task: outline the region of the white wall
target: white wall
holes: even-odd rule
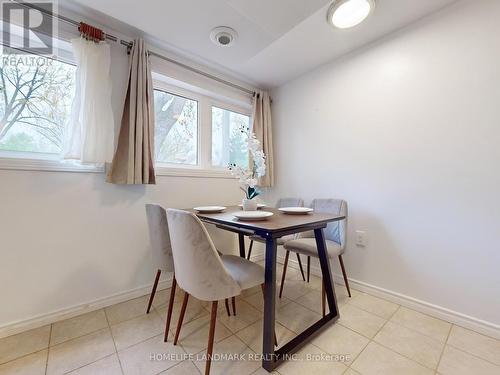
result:
[[[350,212],[348,247],[345,257],[346,267],[351,278],[486,321],[500,328],[500,171],[500,67],[500,2],[495,0],[462,1],[443,11],[358,52],[322,67],[279,88],[273,93],[276,154],[277,187],[271,194],[273,200],[280,196],[301,196],[309,201],[315,197],[338,197],[348,200]],[[367,230],[369,245],[364,248],[354,246],[354,230]]]
[[[105,183],[105,174],[0,170],[0,195],[1,199],[0,220],[0,336],[48,322],[66,312],[72,314],[107,303],[106,298],[111,296],[126,297],[129,293],[150,285],[156,272],[151,260],[144,204],[154,202],[170,207],[181,208],[212,204],[236,204],[241,198],[236,180],[224,178],[202,178],[157,176],[157,186],[119,186]],[[128,71],[128,60],[124,46],[112,44],[113,107],[118,135]],[[199,78],[155,58],[152,69],[172,76],[240,100],[245,100],[231,89],[224,88],[219,84]],[[214,231],[214,240],[221,252],[235,251],[235,235]]]

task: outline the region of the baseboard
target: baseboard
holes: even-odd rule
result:
[[[348,277],[349,283],[351,288],[364,292],[374,296],[379,297],[423,313],[475,331],[500,340],[500,325],[496,324],[473,317],[424,301],[386,289]],[[321,277],[321,271],[319,267],[315,266],[311,266],[311,274]],[[342,275],[334,274],[334,282],[344,285],[344,281]],[[289,258],[289,266],[299,270],[298,262]],[[278,262],[283,263],[285,258],[278,255]]]
[[[349,278],[351,288],[379,297],[426,314],[472,330],[495,338],[500,340],[500,326],[495,324],[408,296],[357,280]],[[30,319],[8,323],[0,327],[0,338],[8,336],[66,319],[138,297],[149,294],[151,290],[151,284],[128,291],[119,293],[67,308],[36,316]],[[158,288],[160,290],[171,286],[171,279],[160,281]],[[311,266],[311,274],[321,277],[321,269],[316,266]],[[264,254],[257,254],[250,259],[257,262],[265,259]],[[344,281],[341,275],[334,274],[334,281],[343,285]],[[297,261],[290,259],[289,266],[296,269],[300,269]],[[278,255],[277,262],[283,264],[284,258]]]
[[[152,284],[150,284],[127,291],[118,293],[81,304],[44,314],[42,314],[26,320],[12,322],[4,325],[0,326],[0,338],[6,337],[12,335],[49,324],[103,308],[151,293]],[[158,283],[158,290],[164,289],[171,286],[172,280],[173,279],[169,278]]]

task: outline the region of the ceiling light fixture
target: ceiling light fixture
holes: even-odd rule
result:
[[[328,11],[327,18],[328,23],[337,28],[344,29],[356,26],[365,20],[373,10],[375,6],[375,0],[334,0]]]
[[[212,42],[218,46],[223,47],[227,47],[231,46],[235,43],[238,36],[237,32],[233,28],[220,26],[213,29],[210,34],[210,38]]]

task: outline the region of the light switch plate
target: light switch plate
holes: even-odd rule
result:
[[[355,241],[356,245],[362,247],[366,247],[367,243],[367,235],[366,231],[358,230],[355,233]]]

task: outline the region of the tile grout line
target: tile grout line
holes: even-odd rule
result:
[[[39,353],[43,351],[48,350],[48,348],[42,348],[44,349],[37,350],[33,352],[26,354],[20,356],[9,360],[0,364],[0,366],[6,365],[18,360],[29,356],[35,354]]]
[[[372,339],[371,341],[399,355],[432,371],[437,373],[437,368],[439,364],[439,361],[437,365],[435,369],[431,368],[426,365],[411,358],[404,354],[398,352],[387,346]],[[401,307],[401,305],[400,304],[397,310],[396,310],[382,327],[373,338],[375,338],[378,334],[392,318]],[[409,329],[409,328],[403,325],[397,323],[391,322],[392,324],[396,324],[405,328]],[[436,341],[442,344],[443,343],[438,340],[434,339]],[[426,337],[433,339],[431,337],[421,334]],[[446,343],[444,343],[443,347],[443,351],[446,344]],[[419,333],[418,331],[412,330],[413,331],[417,333]],[[451,332],[451,327],[450,330]]]
[[[444,346],[449,346],[456,350],[460,351],[460,352],[471,356],[475,358],[476,359],[483,361],[492,365],[500,368],[500,365],[478,356],[465,350],[461,348],[459,348],[451,344],[448,343]]]
[[[25,354],[18,357],[13,358],[5,362],[0,363],[0,366],[2,366],[18,360],[29,356],[35,354],[39,353],[43,351],[47,350],[47,354],[45,362],[45,370],[44,372],[46,375],[47,371],[48,361],[48,357],[50,346],[51,335],[52,329],[52,324],[50,324],[49,333],[48,346],[45,348],[28,353]],[[19,332],[22,333],[24,332]]]
[[[183,360],[168,368],[160,371],[160,372],[154,374],[154,375],[158,375],[163,373],[164,372],[169,371],[174,368],[179,366],[184,363],[191,362],[197,371],[197,373],[201,375],[201,373],[194,363],[192,362],[194,361],[189,360],[185,359],[187,360]]]
[[[358,306],[351,304],[351,300],[349,299],[346,304],[348,304],[352,307],[358,308],[358,309],[377,317],[385,320],[384,324],[381,327],[375,334],[372,338],[368,337],[363,334],[341,324],[342,323],[337,323],[345,328],[350,330],[368,339],[369,341],[363,349],[351,362],[348,366],[349,369],[354,362],[361,354],[366,348],[370,342],[373,342],[384,347],[385,348],[410,360],[422,366],[432,370],[436,371],[437,367],[434,369],[428,367],[428,366],[416,361],[415,360],[395,351],[376,341],[373,340],[377,335],[386,325],[401,308],[402,306],[397,304],[397,308],[387,319],[380,316]],[[441,343],[443,343],[436,339],[413,329],[402,324],[392,322],[390,323],[396,324],[405,328]],[[291,300],[294,302],[304,307],[310,311],[315,312],[315,311],[302,304],[296,300]],[[375,298],[379,298],[368,293],[360,292],[369,295]],[[393,302],[380,298],[381,300],[389,302],[394,304]],[[450,324],[450,322],[443,321]]]
[[[442,344],[446,344],[446,341],[442,341],[434,337],[430,336],[415,329],[411,327],[409,327],[404,324],[398,322],[392,321],[391,322],[391,323],[400,327],[402,327],[420,335],[421,335],[429,339],[431,339]],[[451,323],[444,321],[443,322],[451,324]]]
[[[142,340],[136,343],[130,345],[121,349],[120,351],[127,349],[137,345],[146,341],[153,338],[164,334],[164,333],[163,329],[160,333],[153,334],[153,335]],[[109,328],[112,338],[113,341],[115,345],[115,349],[116,349],[116,345],[114,341],[114,337],[112,333],[111,326],[107,327]],[[159,314],[156,310],[152,310],[155,311],[159,316]],[[133,319],[129,319],[128,321],[129,321]],[[115,351],[118,353],[119,351]],[[119,322],[117,325],[120,324]],[[134,319],[136,319],[135,317]],[[114,324],[113,326],[115,326]]]
[[[102,357],[78,367],[65,372],[64,373],[63,375],[68,374],[72,372],[82,368],[93,364],[99,361],[109,357],[113,355],[113,354],[117,354],[112,333],[109,324],[108,320],[107,322],[108,326],[107,329],[109,330],[113,343],[115,347],[115,353]],[[67,343],[74,340],[87,336],[88,336],[102,330],[105,330],[106,328],[101,328],[101,329],[86,334],[60,343],[53,346],[56,346]],[[121,367],[121,362],[120,364],[120,368],[122,372],[123,375],[123,371]],[[105,316],[106,316],[105,310],[104,312]],[[119,361],[119,359],[118,355],[117,355],[118,359]]]
[[[422,333],[412,328],[408,327],[403,324],[396,322],[391,321],[391,323],[409,330],[425,337],[439,343],[439,344],[443,344],[443,348],[441,352],[440,358],[436,366],[436,369],[433,369],[403,354],[399,353],[383,344],[376,341],[373,342],[383,347],[409,359],[423,366],[436,372],[440,362],[443,353],[446,346],[446,341],[444,342],[440,341],[435,338]],[[451,332],[451,328],[450,326],[450,330],[449,332]],[[448,334],[449,337],[449,333]]]
[[[452,323],[448,332],[447,336],[440,354],[440,355],[435,371],[437,375],[437,373],[438,369],[445,351],[446,347],[447,344],[453,328],[453,324]]]
[[[234,336],[234,338],[243,343],[246,349],[247,349],[254,353],[258,354],[245,342],[235,334],[232,334],[228,336],[217,342],[214,341],[214,349],[216,348],[216,344],[217,344],[228,339],[229,339]],[[194,356],[198,356],[201,353],[205,352],[208,349],[206,348],[205,348],[201,350],[200,351],[193,354]],[[260,365],[259,368],[252,372],[250,375],[258,371],[261,367]],[[195,366],[200,373],[202,373],[201,372],[196,365]],[[182,348],[182,343],[181,346]]]
[[[373,340],[377,335],[385,326],[401,307],[401,305],[398,305],[398,307],[384,323],[380,328],[373,336],[373,338],[369,338],[363,335],[361,335],[369,339],[369,341],[360,352],[351,362],[348,368],[353,368],[351,367],[354,363],[361,355],[371,343],[375,343],[378,344],[377,342]],[[350,328],[346,327],[344,327],[348,329]],[[354,332],[358,333],[355,331],[354,331]],[[353,370],[357,371],[354,369],[353,369]]]
[[[108,325],[111,329],[111,326],[115,326],[138,318],[143,316],[146,314],[143,314],[122,320],[116,323],[111,325],[108,319]],[[124,304],[138,298],[142,298],[145,296],[139,296],[141,297],[134,298],[130,300],[118,303],[118,304],[108,306],[102,309],[105,311],[106,314],[106,309],[110,307],[115,306],[120,304]],[[157,310],[155,306],[152,306],[153,310]],[[160,305],[163,306],[167,304],[168,303]],[[156,312],[160,315],[158,311]],[[166,288],[169,289],[171,288]]]
[[[49,337],[47,351],[47,355],[45,369],[45,375],[47,375],[48,367],[49,356],[51,344],[51,338],[52,334],[53,324],[51,324],[50,327],[49,333]]]
[[[411,358],[404,354],[400,353],[389,347],[381,343],[372,340],[374,343],[390,351],[407,359],[425,368],[434,372],[437,370],[430,367],[429,366],[417,361],[416,360]]]
[[[69,374],[73,372],[83,368],[90,365],[94,364],[102,360],[112,356],[112,355],[116,353],[112,353],[96,360],[78,367],[67,371],[62,374],[64,375]]]
[[[83,334],[83,335],[75,337],[57,344],[56,344],[51,347],[54,347],[69,343],[72,341],[88,336],[89,336],[98,332],[110,328],[108,327],[104,327],[99,329],[98,330]],[[25,355],[17,358],[16,359],[24,357]],[[31,354],[35,353],[34,351],[33,353],[29,353]],[[36,351],[39,352],[40,350]]]
[[[60,342],[55,343],[53,346],[57,346],[85,336],[87,336],[95,333],[108,327],[101,327],[85,333],[78,336],[67,338]],[[51,324],[51,333],[52,331],[52,326],[56,324],[64,322],[64,321],[74,319],[83,316],[83,315],[92,314],[98,313],[100,310],[104,310],[104,308],[103,308],[96,310],[86,313],[64,320],[56,322]],[[49,346],[50,348],[50,343],[51,341],[50,339]]]
[[[112,339],[115,350],[116,357],[117,357],[122,374],[124,374],[123,367],[121,363],[120,357],[119,357],[117,348],[113,333],[111,329],[111,326],[108,319],[107,314],[105,309],[103,309],[104,313],[108,326],[109,331]]]
[[[349,365],[342,363],[347,367],[345,371],[349,369],[354,362],[361,354],[369,344],[369,343],[373,341],[372,338],[368,337],[363,334],[356,331],[337,322],[336,324],[339,324],[346,329],[367,339],[369,339],[367,343],[360,352],[352,360]],[[351,305],[365,312],[380,318],[386,320],[383,326],[378,330],[374,336],[375,337],[378,333],[392,317],[399,309],[401,306],[397,304],[397,308],[391,315],[388,319],[383,318],[370,312],[356,306]],[[294,302],[312,312],[318,314],[317,312],[313,310],[302,304],[296,300],[289,299],[292,302]],[[311,342],[310,344],[322,351],[328,352],[321,348]],[[319,292],[315,289],[312,289],[311,291],[305,294],[305,295],[314,291]],[[339,314],[340,312],[340,305],[336,305],[339,307]],[[304,296],[296,298],[299,299]],[[346,303],[347,305],[350,300]],[[349,299],[352,298],[353,297],[349,297]],[[293,333],[297,334],[296,332]]]
[[[378,343],[374,339],[382,329],[386,326],[389,321],[394,324],[404,327],[412,331],[442,343],[442,341],[438,340],[433,337],[429,336],[403,324],[390,321],[394,316],[402,307],[400,304],[398,307],[391,315],[388,319],[383,318],[385,322],[372,338],[367,337],[368,339],[369,340],[367,344],[363,349],[351,362],[347,367],[351,368],[352,365],[364,351],[369,344],[373,342],[383,347],[425,367],[430,368],[391,349],[386,347],[382,344]],[[449,324],[450,326],[438,363],[434,372],[436,373],[443,356],[445,349],[447,345],[456,349],[465,354],[469,354],[473,357],[491,364],[498,367],[498,365],[460,348],[456,348],[455,346],[448,343],[454,324],[441,319],[435,318],[424,313],[420,313],[429,317],[440,320]],[[47,354],[45,366],[45,374],[48,370],[48,364],[51,345],[51,337],[54,323],[50,324],[49,339],[47,350]],[[300,296],[295,299],[291,299],[287,298],[290,302],[294,302],[312,312],[317,314],[317,312],[303,305],[299,302],[297,300],[308,294],[309,294],[318,290],[311,288],[311,290]],[[256,322],[253,322],[240,329],[235,332],[226,327],[232,334],[220,341],[222,341],[234,336],[245,344],[245,346],[249,348],[247,344],[237,336],[237,333],[247,328]],[[103,308],[107,323],[107,327],[110,331],[115,349],[115,353],[118,353],[116,345],[109,320],[106,313],[106,309]],[[242,295],[242,300],[254,309],[261,313],[261,311],[246,300],[245,299],[253,296],[260,292],[256,291],[256,292],[244,297]],[[54,345],[55,346],[95,333],[100,330],[97,330],[65,341]],[[350,305],[375,316],[379,316],[356,305],[351,305],[351,299],[345,304],[350,304]],[[126,348],[135,346],[154,337],[161,335],[159,333],[158,335],[150,337]],[[18,359],[42,351],[40,350],[14,359],[10,361],[6,362],[7,363]],[[120,322],[115,325],[117,325],[140,317],[143,315],[140,315]],[[362,336],[366,337],[362,334],[354,330],[339,323],[342,326]],[[89,365],[110,356],[109,355],[81,367]],[[155,312],[160,316],[162,315],[158,312],[158,307],[154,307]],[[122,373],[124,372],[119,358],[117,355]],[[174,367],[186,361],[182,361],[171,367]],[[190,321],[191,322],[203,317],[201,316]],[[419,311],[407,308],[410,310],[418,312]],[[370,296],[372,295],[368,293],[364,293]],[[167,304],[163,304],[159,306],[164,306]],[[477,333],[476,331],[471,330],[472,332]],[[382,298],[380,299],[386,301],[386,300]],[[380,297],[372,296],[376,298]],[[126,303],[126,301],[120,303]],[[486,337],[490,336],[482,335]],[[75,369],[70,371],[77,370]]]
[[[442,341],[425,333],[423,333],[415,329],[404,324],[399,322],[391,321],[391,323],[405,328],[421,335],[439,342],[439,343],[443,343],[444,342]],[[451,328],[454,324],[448,321],[433,317],[429,315],[420,312],[416,310],[410,309],[404,306],[400,305],[401,308],[409,309],[410,310],[427,316],[445,323],[450,324],[450,330],[452,329]],[[445,345],[447,341],[444,341]],[[392,315],[391,318],[392,320]]]
[[[354,304],[352,304],[352,300],[356,297],[350,298],[347,300],[346,305],[348,304],[350,307],[354,307],[358,309],[385,320],[388,320],[392,318],[394,314],[398,311],[401,306],[401,305],[398,304],[370,294],[362,292],[363,293],[370,296],[374,298],[377,298],[383,301],[388,302],[392,304],[397,306],[397,309],[392,313],[391,314],[389,318],[386,318],[380,315],[374,313],[364,308]]]

